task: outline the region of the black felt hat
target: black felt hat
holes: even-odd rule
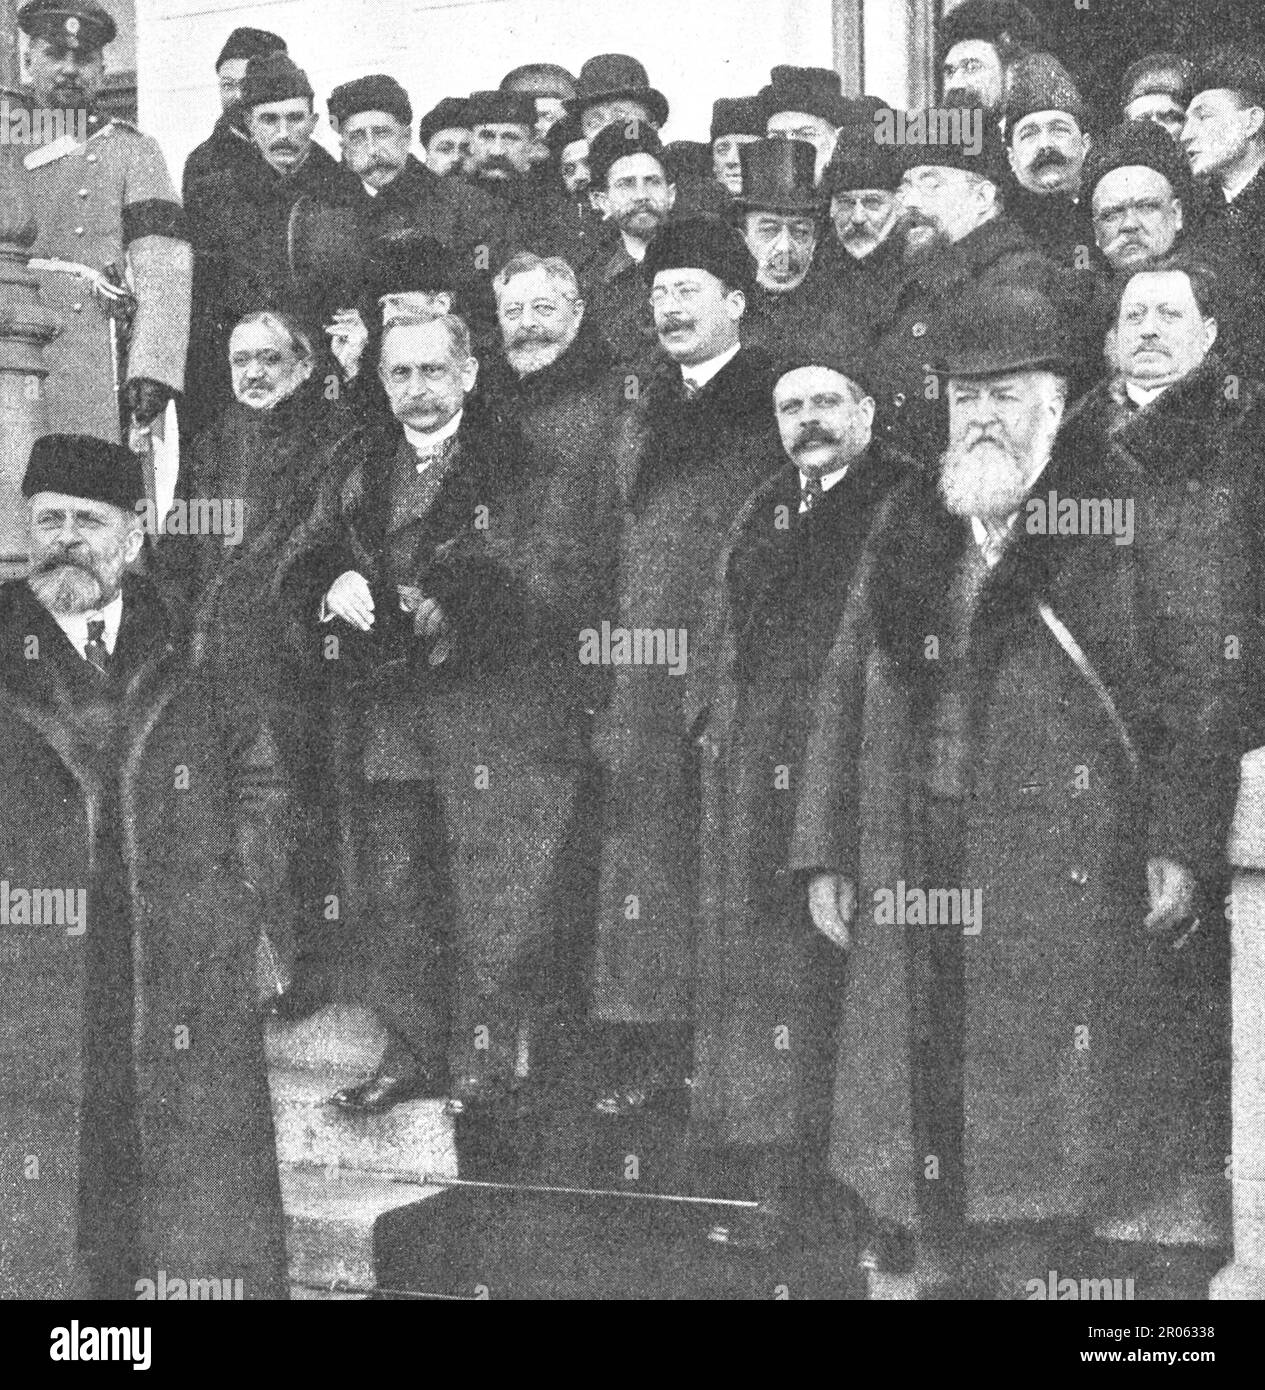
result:
[[[33,445],[22,485],[23,496],[29,498],[43,492],[54,493],[106,503],[134,513],[137,501],[146,495],[140,458],[122,445],[91,436],[76,434],[50,434],[37,439]]]
[[[742,236],[725,221],[715,216],[701,215],[669,223],[651,240],[642,264],[642,274],[648,285],[660,271],[685,268],[706,270],[731,288],[750,294],[754,291],[756,269],[755,262]]]
[[[735,200],[744,210],[761,210],[791,214],[812,214],[819,210],[824,197],[816,186],[816,148],[805,141],[789,139],[767,139],[744,145],[739,151],[742,173],[742,194]]]
[[[277,52],[285,53],[288,49],[285,40],[270,31],[247,27],[239,27],[230,34],[215,63],[216,71],[227,61],[255,58]]]
[[[1069,371],[1073,359],[1067,328],[1055,304],[1038,289],[1026,286],[1006,285],[961,295],[950,308],[945,321],[938,369],[949,377],[986,377],[1024,370]]]
[[[655,125],[662,126],[668,118],[669,103],[662,93],[650,86],[646,68],[635,59],[625,54],[602,54],[589,59],[582,66],[576,85],[575,96],[567,106],[581,115],[587,107],[622,99],[635,100],[645,105]]]
[[[399,82],[385,74],[372,74],[338,86],[330,94],[327,104],[330,119],[340,124],[352,116],[369,111],[379,111],[393,116],[403,125],[410,126],[413,113],[407,92]]]

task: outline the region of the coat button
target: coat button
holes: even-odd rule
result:
[[[82,303],[76,301],[72,306],[72,310],[77,313],[82,312]]]
[[[912,324],[912,335],[916,338],[920,338],[926,335],[928,328],[925,322],[919,321]]]
[[[893,403],[896,408],[901,408],[905,404],[906,398],[905,393],[901,392],[895,394],[893,398]]]
[[[86,188],[80,188],[78,191],[78,196],[81,198],[87,198],[89,194],[89,190]]]
[[[85,231],[84,227],[80,226],[74,229],[74,234],[77,236],[83,236]]]
[[[97,162],[97,155],[94,153],[89,153],[86,157],[86,162],[92,164]]]
[[[1084,886],[1088,881],[1089,875],[1085,870],[1079,867],[1074,867],[1069,872],[1069,879],[1078,886]]]

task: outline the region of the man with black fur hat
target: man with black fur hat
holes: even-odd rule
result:
[[[1191,219],[1192,184],[1184,157],[1170,137],[1166,143],[1159,138],[1164,125],[1148,120],[1128,120],[1110,131],[1093,149],[1085,164],[1083,189],[1088,196],[1097,247],[1115,274],[1130,272],[1173,251]]]
[[[244,314],[263,308],[300,308],[292,281],[289,259],[291,213],[301,198],[334,202],[344,184],[339,164],[311,138],[316,125],[313,90],[305,73],[284,53],[250,58],[243,81],[242,100],[244,123],[254,147],[255,158],[241,170],[216,169],[193,187],[188,212],[196,263],[190,352],[187,427],[192,434],[209,423],[231,398],[226,349],[231,330]]]
[[[426,167],[439,177],[461,177],[465,175],[471,152],[471,135],[467,102],[464,98],[444,97],[419,121],[418,138],[424,152]]]
[[[6,1084],[0,1102],[7,1235],[0,1245],[0,1287],[7,1297],[132,1299],[161,1277],[241,1279],[240,1298],[285,1298],[287,1289],[283,1223],[261,1022],[255,1008],[257,909],[239,836],[250,773],[238,751],[253,746],[264,715],[259,693],[271,668],[259,643],[262,629],[226,621],[215,585],[179,632],[153,584],[134,569],[144,541],[141,464],[126,447],[87,436],[59,434],[37,439],[22,486],[30,511],[31,573],[0,587],[0,759],[6,792],[0,818],[5,854],[5,968],[0,974]],[[16,908],[15,895],[62,900],[66,910],[55,918]],[[30,1181],[30,1155],[39,1155],[40,1181]],[[219,535],[185,540],[220,547]]]
[[[735,200],[734,213],[756,265],[756,288],[750,296],[743,322],[743,341],[763,347],[778,361],[806,340],[858,345],[865,339],[844,318],[845,303],[837,280],[816,268],[815,254],[821,232],[823,196],[815,184],[816,151],[804,140],[771,139],[746,145],[740,150],[744,193]]]
[[[1146,56],[1127,67],[1121,82],[1121,113],[1125,121],[1149,121],[1159,124],[1176,142],[1180,138],[1193,91],[1192,86],[1195,74],[1195,64],[1189,59],[1174,53],[1160,52]]]
[[[641,267],[666,361],[651,377],[638,379],[637,402],[625,421],[617,456],[625,519],[620,543],[617,606],[608,624],[603,663],[613,666],[614,694],[599,715],[594,747],[603,766],[606,800],[593,1001],[594,1020],[607,1026],[605,1083],[596,1108],[605,1116],[636,1115],[653,1103],[682,1098],[688,1059],[694,916],[697,901],[698,777],[691,701],[710,659],[702,629],[715,592],[715,568],[727,527],[765,468],[771,420],[772,363],[764,352],[740,345],[740,323],[755,282],[755,265],[738,232],[718,218],[697,217],[670,224],[651,241]],[[629,649],[634,630],[652,643],[637,659]]]
[[[251,139],[244,126],[240,98],[246,67],[252,57],[287,52],[286,40],[268,31],[244,27],[233,30],[224,44],[215,65],[219,86],[222,111],[210,136],[193,150],[186,160],[182,177],[182,194],[185,204],[189,203],[191,189],[203,178],[219,169],[234,170],[250,164],[253,158]]]
[[[842,93],[841,77],[832,70],[781,65],[771,69],[771,83],[760,92],[759,99],[766,111],[766,133],[769,138],[794,139],[809,142],[816,152],[815,178],[820,181],[833,152],[839,129],[848,119],[850,108]]]
[[[10,111],[8,137],[21,139],[21,118],[36,116],[25,137],[34,146],[22,158],[39,227],[31,251],[44,303],[57,319],[58,335],[42,352],[48,374],[43,390],[45,424],[117,441],[125,423],[161,424],[168,404],[184,386],[184,360],[189,330],[191,259],[186,221],[158,143],[125,121],[95,109],[104,81],[104,48],[115,36],[115,20],[92,0],[29,0],[18,13],[19,25],[29,36],[30,89],[23,96],[32,108]]]
[[[1151,479],[1145,461],[1064,445],[1067,348],[1055,310],[1027,285],[965,297],[941,339],[937,364],[948,383],[951,441],[940,462],[893,493],[872,530],[819,692],[790,866],[809,874],[809,906],[818,929],[849,952],[838,1060],[831,1166],[876,1224],[867,1263],[878,1269],[900,1254],[892,1235],[913,1233],[915,1290],[925,1296],[1017,1298],[1046,1270],[1094,1268],[1093,1227],[1172,1190],[1171,1050],[1185,1041],[1171,983],[1191,945],[1198,880],[1215,881],[1233,808],[1247,667],[1225,660],[1220,633],[1256,630],[1249,551],[1234,507]]]
[[[1019,61],[1010,69],[1010,87],[1004,110],[1007,154],[1012,176],[1004,192],[1006,212],[1054,263],[1068,270],[1088,270],[1091,239],[1087,210],[1080,196],[1082,170],[1091,142],[1085,128],[1088,117],[1086,106],[1065,68],[1050,54],[1033,54]]]
[[[999,118],[1005,103],[1010,65],[1026,54],[1046,49],[1041,25],[1031,9],[1016,0],[964,0],[943,19],[936,34],[937,66],[944,106],[979,107]]]
[[[830,1220],[826,1166],[835,1060],[833,1035],[845,956],[839,945],[814,930],[800,881],[786,870],[815,688],[835,635],[868,530],[882,500],[915,464],[872,437],[875,402],[866,387],[864,357],[841,354],[833,344],[804,338],[779,369],[773,397],[780,439],[768,441],[767,479],[747,499],[727,538],[720,566],[723,580],[703,739],[701,889],[693,999],[695,1034],[690,1110],[692,1143],[712,1160],[700,1191],[758,1200],[756,1210],[735,1210],[711,1228],[710,1240],[732,1249],[773,1249],[800,1217],[804,1233]]]
[[[590,315],[611,346],[618,361],[634,371],[647,370],[659,354],[642,269],[648,245],[667,223],[677,198],[673,173],[654,126],[634,122],[610,124],[599,131],[590,144],[591,195],[596,208],[618,232],[618,243],[605,255],[594,257],[581,271]]]

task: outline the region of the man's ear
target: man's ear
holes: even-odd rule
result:
[[[1260,132],[1265,122],[1265,110],[1258,106],[1251,106],[1247,112],[1247,133],[1249,138],[1255,138]]]
[[[591,203],[602,215],[603,219],[610,220],[610,203],[608,193],[590,188],[589,195]]]
[[[1183,225],[1183,209],[1180,199],[1174,197],[1173,201],[1176,214],[1176,230],[1180,232]]]
[[[576,316],[576,324],[578,328],[583,319],[586,306],[584,299],[576,299],[573,304],[574,311]]]
[[[747,298],[744,291],[736,289],[729,292],[725,298],[726,305],[730,312],[731,317],[736,323],[744,315],[747,304]]]
[[[674,182],[667,185],[667,204],[669,211],[675,206],[677,190]]]
[[[125,564],[131,566],[137,559],[143,546],[145,538],[144,530],[139,526],[131,526],[125,536],[123,550]]]
[[[1218,330],[1219,326],[1216,318],[1211,316],[1203,320],[1206,350],[1210,350],[1215,342],[1218,335]]]
[[[463,364],[461,370],[461,378],[464,390],[468,395],[473,389],[477,378],[479,363],[475,357],[471,356]]]

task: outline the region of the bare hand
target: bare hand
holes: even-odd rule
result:
[[[348,571],[339,576],[331,586],[325,597],[325,606],[327,610],[362,631],[370,631],[374,622],[374,602],[367,580],[358,571]]]
[[[368,331],[358,310],[350,309],[335,311],[333,322],[324,329],[330,338],[330,350],[349,381],[358,375],[360,360],[368,340]]]
[[[1196,890],[1196,881],[1187,869],[1171,860],[1152,857],[1147,864],[1148,891],[1151,911],[1145,920],[1145,928],[1156,936],[1173,931],[1192,914]]]
[[[850,924],[854,917],[856,905],[856,887],[854,882],[836,874],[822,873],[814,875],[809,884],[809,908],[815,927],[839,948],[846,950],[850,944]]]

